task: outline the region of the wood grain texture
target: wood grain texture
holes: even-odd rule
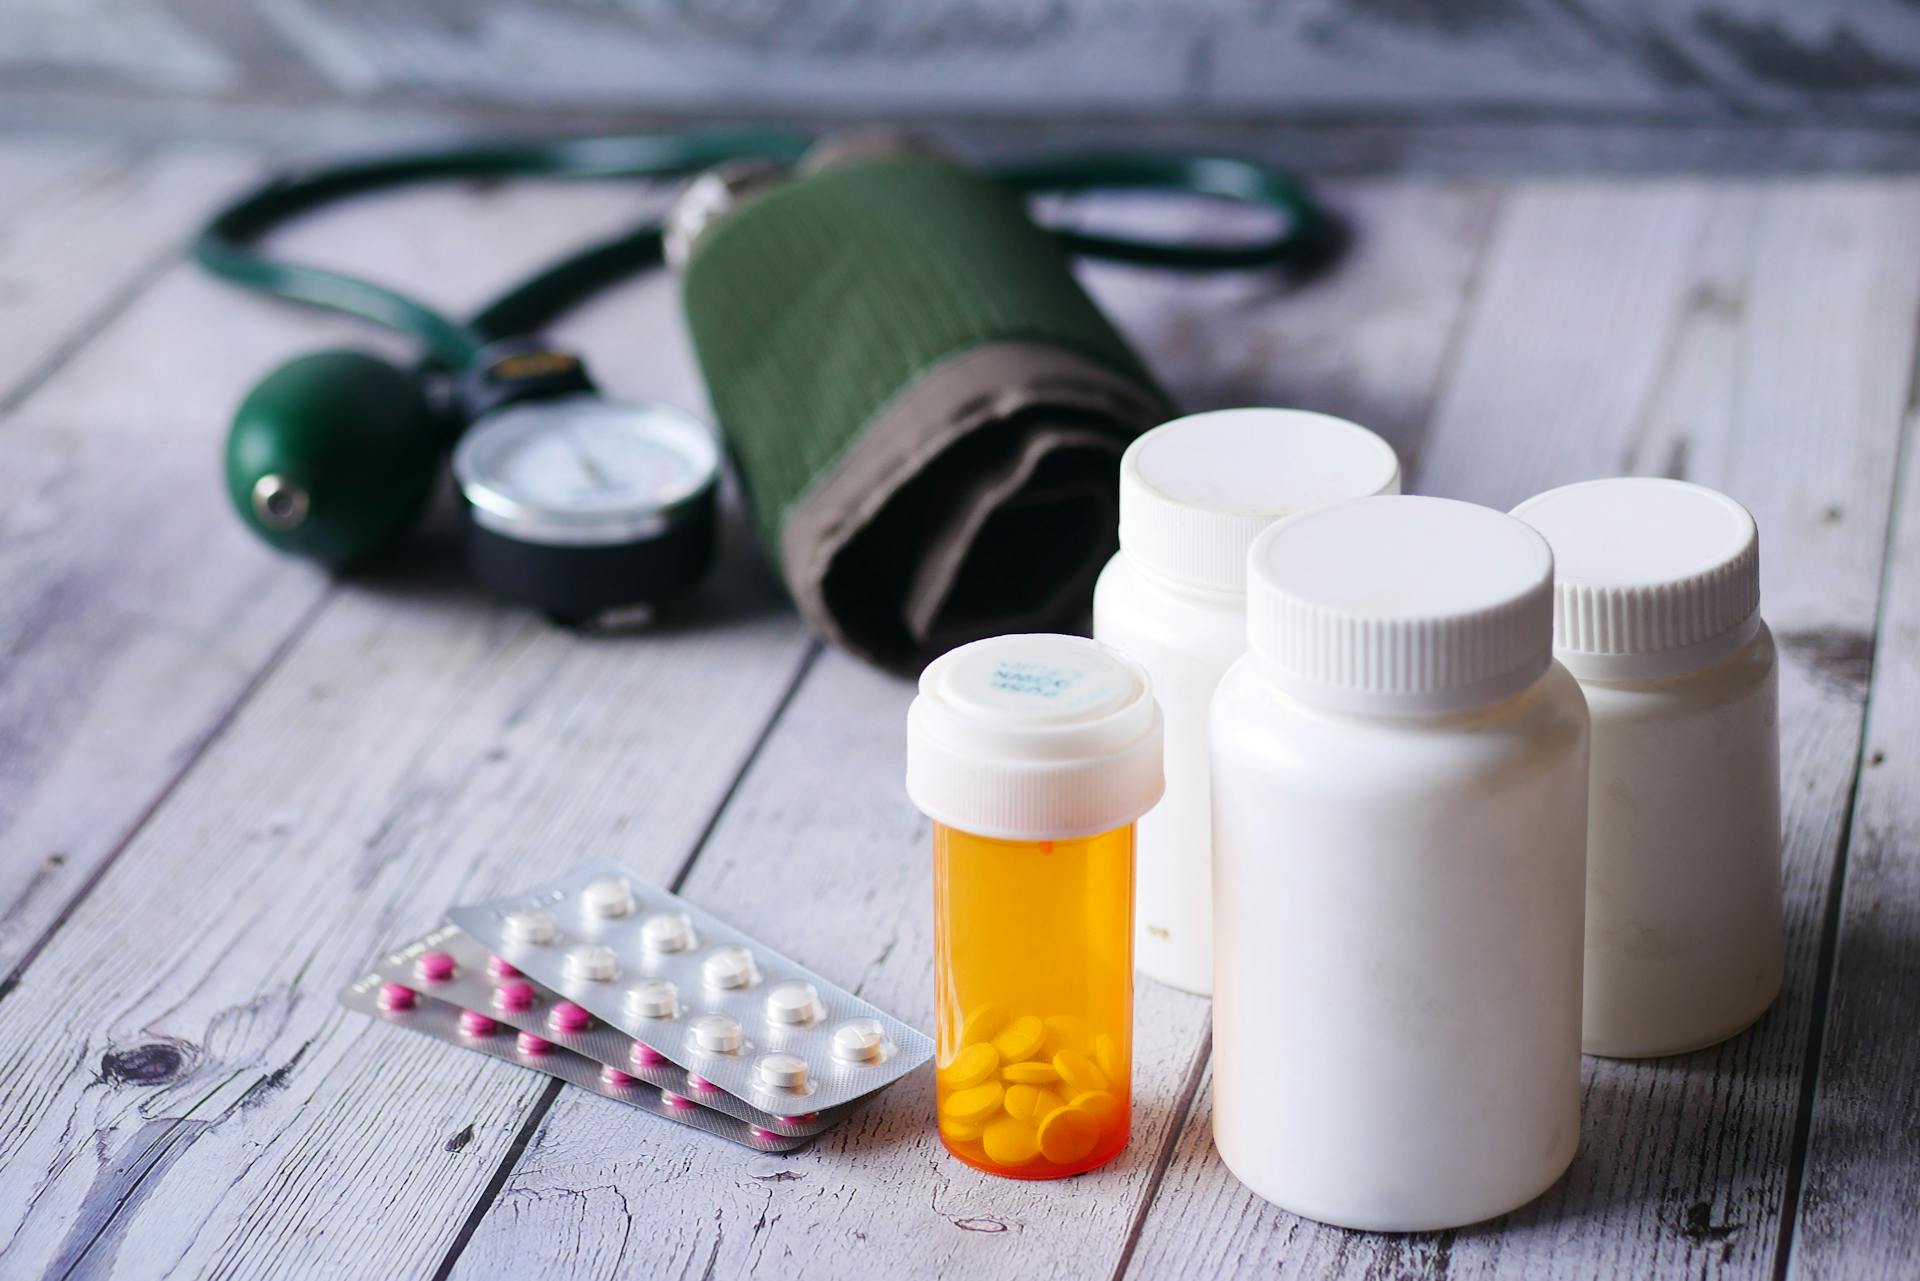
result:
[[[689,854],[807,651],[795,622],[757,591],[719,590],[676,631],[586,644],[512,611],[476,608],[466,594],[420,579],[338,594],[1,1004],[0,1240],[12,1265],[34,1272],[89,1241],[139,1240],[141,1268],[262,1275],[313,1269],[410,1273],[433,1266],[545,1083],[505,1065],[474,1067],[457,1050],[420,1044],[341,1013],[332,993],[381,949],[432,922],[454,899],[505,889],[587,851],[619,853],[644,872],[670,878]],[[175,1135],[142,1131],[153,1120],[209,1123],[171,1163],[145,1176],[134,1204],[110,1170]],[[477,1132],[456,1162],[433,1155],[466,1125]]]
[[[39,366],[19,366],[32,394],[0,419],[0,765],[0,977],[9,974],[227,721],[328,589],[326,577],[304,562],[274,556],[248,536],[229,510],[218,480],[225,425],[250,383],[286,357],[327,344],[370,344],[404,358],[404,345],[370,338],[364,328],[252,299],[178,264],[51,376],[39,372],[60,357],[42,347]],[[481,194],[449,188],[376,201],[293,229],[284,249],[318,262],[353,262],[465,308],[560,245],[612,230],[635,216],[631,189],[576,187]],[[174,175],[166,162],[133,186],[107,184],[122,197],[113,210],[73,209],[67,181],[40,184],[79,238],[56,254],[13,256],[0,236],[0,335],[29,350],[33,315],[79,323],[58,302],[98,295],[124,275],[150,266],[129,244],[170,258],[186,224],[236,181],[236,173],[208,192],[208,162],[188,149]],[[646,344],[628,343],[621,314],[583,313],[570,333],[607,365],[611,388],[636,391],[653,381],[682,396],[692,390],[672,331]],[[50,238],[25,204],[12,213],[24,244]],[[64,285],[56,267],[92,281]],[[60,171],[99,175],[83,164]]]
[[[696,631],[586,645],[509,611],[487,611],[428,582],[389,582],[387,591],[340,594],[41,955],[0,1010],[6,1053],[0,1111],[9,1121],[0,1158],[0,1227],[10,1259],[31,1272],[82,1242],[134,1234],[145,1266],[261,1274],[304,1268],[430,1269],[544,1082],[504,1066],[473,1071],[459,1052],[420,1044],[341,1014],[331,994],[404,931],[426,927],[455,897],[502,889],[586,851],[617,851],[648,872],[672,877],[700,834],[805,652],[797,625],[762,602],[717,592]],[[109,1171],[152,1119],[212,1122],[173,1164],[149,1177],[130,1221]],[[421,1161],[467,1123],[480,1132],[460,1162]]]
[[[1872,698],[1863,751],[1864,767],[1851,829],[1827,1024],[1789,1276],[1809,1278],[1910,1277],[1920,1252],[1920,1103],[1920,824],[1920,450],[1914,450],[1910,418],[1887,584],[1872,672]]]
[[[203,216],[210,192],[227,189],[255,168],[251,155],[230,149],[177,147],[158,155],[150,147],[0,136],[0,415],[24,396],[34,380],[48,376],[62,354],[74,348],[169,263]]]
[[[1521,190],[1508,199],[1465,341],[1415,468],[1416,488],[1507,506],[1547,486],[1610,471],[1671,472],[1727,489],[1752,507],[1765,534],[1764,606],[1782,639],[1784,850],[1790,931],[1787,993],[1753,1030],[1711,1051],[1646,1063],[1587,1060],[1582,1148],[1569,1175],[1537,1203],[1490,1225],[1454,1232],[1382,1239],[1313,1225],[1263,1203],[1235,1183],[1212,1152],[1205,1092],[1181,1138],[1132,1264],[1140,1276],[1255,1270],[1290,1275],[1770,1275],[1788,1179],[1828,880],[1841,846],[1866,693],[1859,653],[1873,626],[1893,468],[1920,298],[1920,186],[1709,187],[1678,183],[1626,190],[1573,185]]]
[[[460,1276],[576,1270],[608,1275],[737,1274],[774,1265],[798,1275],[1097,1275],[1117,1268],[1159,1176],[1159,1158],[1188,1102],[1206,1052],[1206,1002],[1145,981],[1136,990],[1136,1131],[1124,1157],[1098,1172],[1043,1188],[982,1176],[945,1157],[932,1130],[930,1080],[918,1074],[804,1153],[775,1161],[636,1140],[563,1093],[457,1263]],[[929,833],[902,790],[905,710],[913,689],[830,651],[816,666],[742,785],[682,892],[911,1022],[932,1023]],[[1390,433],[1424,417],[1496,200],[1470,184],[1357,184],[1336,194],[1362,229],[1355,256],[1339,275],[1295,290],[1264,276],[1199,282],[1116,268],[1088,268],[1089,282],[1105,306],[1154,358],[1175,396],[1190,405],[1282,400],[1379,418]],[[1157,206],[1091,211],[1136,229],[1175,230],[1196,213]]]
[[[10,877],[28,874],[50,840],[72,847],[55,883],[15,887],[11,940],[30,941],[63,910],[71,913],[0,1001],[0,1272],[378,1273],[431,1269],[545,1090],[544,1081],[343,1016],[332,993],[401,933],[430,923],[456,897],[511,885],[587,850],[616,853],[664,878],[686,861],[810,648],[766,575],[743,550],[678,620],[644,636],[582,640],[480,597],[435,540],[340,588],[251,544],[218,498],[218,441],[234,399],[274,359],[359,331],[242,298],[180,270],[50,380],[0,431],[9,497],[0,584],[34,610],[8,610],[4,716]],[[561,242],[623,226],[637,211],[627,190],[422,194],[299,229],[290,251],[343,259],[464,306]],[[653,289],[653,331],[637,344],[618,306],[586,313],[568,332],[625,392],[681,349],[664,287]]]
[[[1349,227],[1352,247],[1335,272],[1301,281],[1265,273],[1179,274],[1086,262],[1079,272],[1102,306],[1119,322],[1158,378],[1185,411],[1257,404],[1281,404],[1343,415],[1373,427],[1405,454],[1418,442],[1503,197],[1498,187],[1473,181],[1359,181],[1328,184],[1321,196]],[[1236,233],[1234,211],[1202,205],[1102,197],[1061,208],[1061,220],[1144,236],[1221,239]]]
[[[238,394],[278,358],[361,331],[242,298],[181,269],[72,313],[71,337],[1,374],[27,391],[0,427],[0,964],[26,963],[0,998],[0,1273],[157,1275],[709,1273],[1059,1275],[1768,1275],[1789,1236],[1795,1269],[1820,1277],[1898,1271],[1911,1252],[1914,923],[1908,728],[1920,634],[1905,569],[1920,551],[1909,519],[1890,567],[1881,559],[1920,322],[1920,182],[1692,182],[1367,182],[1332,190],[1360,230],[1354,257],[1326,280],[1186,279],[1094,266],[1085,278],[1187,406],[1292,402],[1378,425],[1413,463],[1413,487],[1507,505],[1553,483],[1613,470],[1681,474],[1726,488],[1753,506],[1764,530],[1765,608],[1782,640],[1790,987],[1756,1029],[1718,1049],[1652,1064],[1589,1063],[1585,1144],[1572,1174],[1537,1205],[1487,1228],[1390,1240],[1318,1228],[1264,1206],[1225,1174],[1208,1141],[1206,1003],[1142,982],[1139,997],[1140,1104],[1133,1147],[1108,1170],[1042,1189],[983,1178],[942,1157],[931,1135],[929,1083],[916,1076],[803,1154],[753,1157],[507,1068],[339,1014],[331,992],[379,949],[456,901],[520,884],[591,850],[665,881],[910,1020],[931,1019],[927,831],[899,787],[907,685],[813,648],[745,548],[681,623],[646,636],[581,641],[485,600],[452,567],[438,526],[412,553],[343,588],[253,547],[216,498],[216,443]],[[621,226],[648,203],[625,188],[487,188],[417,192],[296,227],[287,249],[363,267],[463,307],[552,247]],[[562,329],[613,392],[704,406],[668,278],[590,306]],[[1821,938],[1861,746],[1876,631],[1875,685],[1817,1097],[1801,1072],[1820,1021]],[[1217,214],[1115,201],[1067,206],[1067,216],[1158,228],[1214,227]],[[87,248],[145,216],[144,195],[103,213],[47,279],[123,271]],[[1805,1108],[1813,1118],[1800,1229],[1782,1222]],[[33,190],[68,191],[90,161],[35,153]],[[10,323],[5,282],[41,268],[0,241],[0,330]],[[134,191],[172,190],[164,156]],[[0,231],[32,215],[24,200],[0,208]],[[1905,508],[1920,477],[1909,448]]]

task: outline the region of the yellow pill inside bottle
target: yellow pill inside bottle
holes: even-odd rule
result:
[[[938,1106],[941,1116],[960,1122],[983,1122],[1001,1109],[1005,1088],[998,1082],[990,1081],[985,1083],[946,1094]]]
[[[1086,1111],[1073,1107],[1063,1107],[1049,1115],[1039,1126],[1038,1139],[1041,1152],[1048,1161],[1063,1165],[1072,1164],[1084,1159],[1096,1146],[1102,1133],[1099,1123]]]
[[[990,1040],[999,1033],[1009,1020],[1010,1014],[1004,1006],[989,1003],[975,1008],[963,1018],[958,1040],[962,1046],[970,1046],[980,1042]]]
[[[1063,1050],[1054,1056],[1053,1066],[1063,1082],[1076,1091],[1106,1091],[1109,1087],[1109,1078],[1092,1059],[1075,1050]]]
[[[966,1089],[980,1084],[988,1079],[1000,1065],[1000,1055],[993,1045],[986,1043],[967,1045],[939,1074],[940,1080],[954,1089]]]
[[[1051,1084],[1059,1080],[1058,1072],[1050,1063],[1042,1061],[1028,1061],[1008,1064],[1001,1072],[1002,1080],[1011,1083],[1038,1085]]]
[[[993,1048],[997,1050],[1002,1061],[1014,1063],[1030,1059],[1040,1051],[1045,1035],[1044,1024],[1038,1016],[1028,1015],[1013,1020],[992,1041]]]
[[[1120,1101],[1107,1091],[1090,1091],[1074,1095],[1069,1101],[1071,1106],[1087,1112],[1104,1128],[1114,1122],[1121,1113]]]
[[[984,1124],[977,1122],[961,1121],[951,1117],[941,1117],[939,1124],[939,1132],[943,1138],[951,1142],[963,1143],[977,1141],[983,1136]]]
[[[982,1144],[986,1157],[998,1165],[1019,1168],[1030,1164],[1041,1154],[1036,1127],[1006,1116],[991,1123],[985,1128]]]
[[[1010,1116],[1037,1124],[1053,1111],[1065,1105],[1064,1100],[1051,1090],[1038,1086],[1016,1084],[1007,1088],[1004,1103],[1005,1110]]]

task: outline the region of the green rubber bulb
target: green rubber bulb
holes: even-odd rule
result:
[[[381,358],[355,350],[330,350],[299,357],[277,368],[256,386],[237,410],[227,442],[226,473],[229,496],[243,522],[269,545],[340,569],[392,545],[419,517],[427,505],[440,465],[443,431],[419,379]]]

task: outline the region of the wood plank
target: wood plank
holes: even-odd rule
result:
[[[1815,978],[1823,900],[1852,783],[1864,698],[1861,639],[1869,634],[1920,283],[1920,245],[1910,233],[1920,209],[1920,184],[1861,182],[1770,187],[1676,182],[1645,185],[1540,184],[1511,197],[1476,307],[1476,318],[1424,447],[1418,488],[1507,505],[1552,484],[1609,471],[1674,472],[1725,488],[1752,506],[1765,534],[1764,607],[1782,640],[1786,887],[1790,928],[1787,992],[1753,1030],[1714,1050],[1647,1063],[1587,1060],[1582,1148],[1569,1175],[1536,1204],[1494,1223],[1456,1232],[1387,1238],[1340,1232],[1287,1215],[1243,1190],[1211,1153],[1209,1096],[1201,1091],[1131,1264],[1143,1277],[1258,1269],[1290,1275],[1762,1275],[1769,1271],[1781,1217]]]
[[[180,269],[31,398],[0,432],[8,527],[0,578],[7,595],[5,703],[8,876],[26,876],[49,848],[71,852],[38,886],[14,887],[13,947],[72,912],[0,1002],[0,1247],[9,1271],[88,1270],[384,1273],[432,1266],[545,1089],[540,1080],[342,1016],[332,994],[373,955],[462,896],[515,884],[579,851],[617,851],[663,876],[685,861],[810,648],[734,523],[727,570],[675,621],[641,637],[578,639],[481,597],[433,542],[330,594],[319,576],[256,548],[225,510],[216,487],[218,443],[233,402],[251,379],[281,356],[361,332],[240,297]],[[607,232],[636,214],[630,190],[572,189],[413,196],[318,222],[289,238],[298,252],[353,256],[372,271],[465,304],[562,241]],[[664,279],[569,328],[617,393],[643,393],[655,376],[684,392],[690,374],[661,364],[685,350]]]
[[[255,378],[295,353],[330,344],[366,343],[400,356],[405,349],[358,326],[250,298],[179,265],[0,423],[0,702],[0,977],[10,973],[231,714],[327,590],[327,578],[305,562],[275,556],[249,537],[227,507],[219,476],[222,441],[233,408]],[[633,214],[633,196],[625,190],[576,188],[465,193],[451,188],[356,206],[302,225],[286,236],[286,250],[329,263],[356,259],[368,270],[466,306],[558,245],[623,225]],[[573,332],[607,366],[612,389],[632,393],[658,381],[678,396],[689,390],[675,338],[634,343],[622,329],[631,313],[614,313]],[[100,239],[124,227],[137,242],[145,212],[137,201],[89,231]],[[205,168],[188,151],[182,179],[155,178],[146,185],[168,192]],[[662,282],[625,303],[663,308]],[[0,304],[0,334],[21,316]],[[33,297],[46,283],[29,273],[24,296]]]
[[[1122,1256],[1130,1223],[1158,1182],[1158,1157],[1196,1082],[1207,1003],[1146,982],[1137,989],[1136,1136],[1123,1158],[1095,1173],[1043,1188],[982,1176],[943,1156],[932,1129],[930,1078],[919,1073],[803,1153],[777,1159],[637,1146],[568,1092],[561,1095],[456,1263],[458,1275],[587,1271],[737,1275],[764,1265],[799,1275],[1089,1275],[1111,1270]],[[904,714],[913,689],[829,651],[810,676],[735,797],[682,892],[909,1021],[927,1027],[933,1017],[928,829],[902,791]],[[1288,400],[1374,418],[1392,432],[1423,413],[1496,199],[1487,190],[1449,184],[1368,184],[1339,193],[1369,231],[1347,271],[1292,292],[1266,277],[1198,282],[1110,268],[1089,272],[1094,288],[1188,404]],[[1180,220],[1192,214],[1128,210],[1122,216]]]
[[[1827,1022],[1818,1071],[1806,1166],[1787,1276],[1809,1278],[1910,1276],[1920,1247],[1920,1223],[1911,1211],[1920,1200],[1920,1045],[1920,824],[1920,454],[1912,442],[1920,421],[1911,416],[1872,674],[1872,691],[1862,754],[1865,764],[1851,825]]]
[[[539,1078],[345,1017],[332,993],[402,935],[429,926],[452,900],[507,888],[586,851],[618,852],[652,875],[670,876],[688,855],[808,650],[791,616],[737,576],[680,625],[661,634],[586,642],[417,574],[338,594],[0,1005],[7,1082],[0,1084],[0,1247],[21,1271],[136,1241],[140,1270],[415,1272],[432,1267],[544,1086]],[[117,1172],[161,1145],[188,1145],[134,1181]],[[650,1124],[628,1140],[682,1146],[687,1140]],[[443,1157],[441,1145],[470,1125],[474,1137]]]
[[[151,279],[189,238],[216,193],[228,188],[254,168],[250,154],[227,148],[175,146],[158,155],[151,147],[5,136],[0,143],[0,323],[0,414],[69,350]]]

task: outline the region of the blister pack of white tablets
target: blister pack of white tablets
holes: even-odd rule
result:
[[[381,978],[462,1009],[476,1011],[518,1032],[529,1033],[665,1092],[666,1100],[690,1100],[784,1137],[810,1137],[839,1122],[853,1107],[779,1115],[762,1111],[693,1074],[574,1003],[527,979],[513,966],[450,923],[388,953],[376,966]]]
[[[416,988],[384,978],[377,970],[357,980],[340,993],[346,1007],[423,1035],[526,1067],[606,1097],[762,1152],[788,1152],[806,1143],[809,1138],[784,1136],[680,1097],[668,1095],[627,1073],[565,1049],[533,1032],[516,1033],[488,1014],[421,995]]]
[[[517,969],[714,1086],[776,1116],[793,1116],[836,1108],[892,1083],[933,1056],[930,1038],[666,890],[645,883],[611,862],[597,860],[535,889],[450,913],[459,928]]]

